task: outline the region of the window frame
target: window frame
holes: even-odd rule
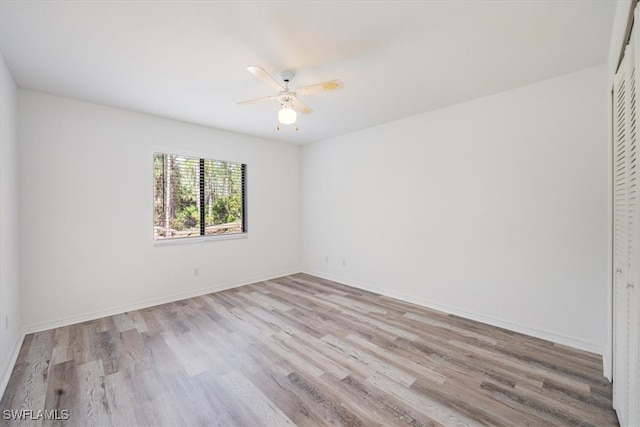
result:
[[[154,246],[165,246],[189,244],[228,240],[244,239],[248,238],[247,205],[248,207],[247,196],[247,164],[242,162],[227,160],[222,160],[205,157],[196,154],[188,153],[178,154],[172,151],[159,149],[161,150],[152,150],[151,172],[152,180],[151,186],[152,190],[151,198],[152,212],[152,220],[151,235]],[[200,234],[195,236],[175,237],[156,239],[155,234],[155,172],[154,159],[156,155],[168,155],[198,160],[201,166],[203,161],[235,163],[241,166],[241,187],[242,231],[238,232],[213,235]],[[206,227],[201,216],[201,230]],[[204,198],[204,193],[200,194],[196,194],[197,197]],[[205,205],[201,205],[200,214],[202,214]],[[202,185],[202,177],[199,184],[200,189]]]

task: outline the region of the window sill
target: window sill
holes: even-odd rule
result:
[[[192,237],[176,238],[170,239],[154,240],[153,243],[155,247],[164,246],[170,246],[191,244],[208,243],[218,241],[228,240],[247,239],[248,237],[248,233],[237,233],[233,234],[219,235],[212,236]]]

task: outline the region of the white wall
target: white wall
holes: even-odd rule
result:
[[[165,119],[29,91],[20,90],[18,118],[20,141],[19,150],[22,302],[25,322],[31,331],[138,307],[290,273],[300,270],[300,150],[297,146],[249,137]],[[152,155],[153,151],[165,151],[247,163],[249,238],[165,247],[155,247],[152,238]],[[201,275],[195,278],[193,270],[198,267]]]
[[[502,93],[319,142],[302,148],[302,218],[304,271],[580,348],[602,353],[606,342],[608,225],[606,106],[605,96],[606,66],[600,66]]]
[[[17,356],[17,352],[22,341],[20,308],[19,269],[18,213],[17,130],[17,87],[3,59],[0,55],[0,370],[0,396],[4,390]]]

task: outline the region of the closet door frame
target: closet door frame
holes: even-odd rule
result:
[[[640,160],[638,142],[638,108],[637,101],[640,101],[636,71],[640,64],[638,32],[632,29],[619,69],[615,76],[612,103],[613,109],[612,184],[613,250],[613,403],[622,426],[633,426],[640,425],[640,245]],[[638,9],[634,12],[635,22],[640,22]]]

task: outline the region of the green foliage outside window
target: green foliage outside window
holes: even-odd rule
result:
[[[160,239],[245,232],[246,227],[243,223],[244,189],[244,165],[238,163],[159,153],[154,153],[154,239]],[[200,225],[204,220],[204,228]]]

